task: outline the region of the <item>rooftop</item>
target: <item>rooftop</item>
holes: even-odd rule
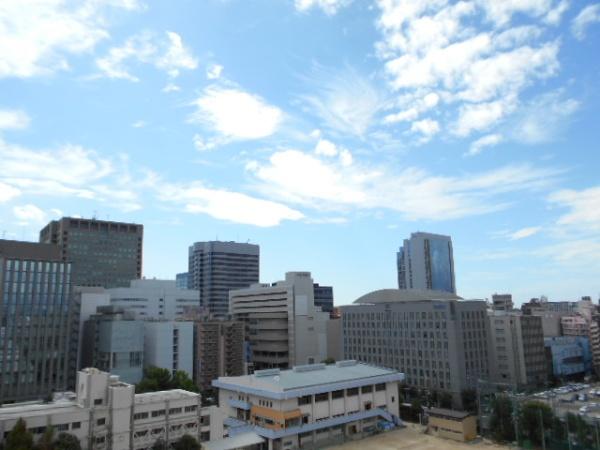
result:
[[[235,436],[203,443],[202,446],[207,450],[233,450],[263,443],[266,440],[254,432],[246,432]]]
[[[418,289],[381,289],[366,294],[354,301],[354,304],[367,304],[390,303],[402,302],[419,301],[444,300],[462,300],[462,298],[452,293],[441,291]]]
[[[473,414],[469,413],[471,412],[453,410],[440,408],[430,407],[432,408],[426,409],[426,410],[429,415],[455,418],[456,419],[463,419]]]
[[[297,366],[290,370],[269,369],[256,371],[254,374],[235,377],[219,377],[213,384],[243,387],[278,393],[317,386],[322,387],[336,383],[341,383],[385,376],[398,376],[399,380],[403,375],[396,370],[373,366],[351,360],[349,361],[341,361],[331,365],[319,364]]]
[[[174,389],[172,390],[160,391],[135,394],[135,403],[138,404],[169,400],[193,399],[197,400],[200,394],[180,389]]]

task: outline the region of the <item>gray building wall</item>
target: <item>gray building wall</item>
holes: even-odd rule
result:
[[[397,263],[398,285],[399,289],[428,289],[456,293],[453,254],[452,242],[449,236],[419,232],[411,234],[410,239],[406,239],[397,254]]]
[[[449,392],[453,395],[455,403],[459,404],[461,391],[468,388],[476,388],[478,379],[489,379],[489,327],[485,301],[428,300],[370,304],[355,304],[341,307],[344,358],[397,369],[406,374],[406,383],[411,386]]]
[[[107,288],[127,286],[132,279],[139,279],[142,275],[143,226],[136,224],[104,221],[92,219],[64,218],[57,221],[52,221],[40,231],[40,242],[56,244],[61,247],[61,254],[63,261],[73,262],[72,277],[72,284],[78,286],[99,286]]]
[[[0,240],[0,403],[24,401],[45,397],[53,391],[73,388],[76,374],[79,308],[71,290],[71,264],[62,261],[60,249],[56,245]]]
[[[259,281],[259,259],[260,251],[258,245],[232,242],[210,241],[208,242],[198,242],[189,247],[188,287],[199,291],[201,306],[216,317],[223,317],[227,315],[229,310],[229,290],[245,288]]]

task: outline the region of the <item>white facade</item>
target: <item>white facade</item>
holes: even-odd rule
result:
[[[247,326],[246,334],[252,354],[251,358],[255,369],[274,367],[287,368],[296,365],[317,363],[327,358],[327,323],[329,319],[329,313],[323,312],[314,305],[314,288],[310,272],[288,272],[284,281],[277,282],[272,285],[264,284],[256,284],[246,289],[235,290],[229,292],[230,312],[235,320],[245,322]]]
[[[192,380],[193,376],[193,357],[194,335],[194,322],[190,321],[146,321],[144,324],[145,331],[144,336],[144,360],[145,366],[153,366],[167,369],[171,371],[181,370],[187,373]]]
[[[183,317],[186,307],[200,307],[199,291],[195,290],[177,288],[175,280],[159,280],[141,279],[131,281],[130,287],[108,289],[112,304],[124,307],[133,311],[138,319],[165,320],[172,320]]]
[[[318,364],[296,367],[292,370],[271,369],[258,371],[251,375],[236,377],[221,377],[212,384],[219,389],[219,407],[222,411],[227,434],[231,437],[251,430],[268,441],[268,450],[291,449],[309,446],[319,448],[348,439],[355,439],[375,432],[379,423],[384,420],[390,427],[399,422],[398,415],[399,410],[398,385],[404,375],[394,370],[371,366],[353,361],[341,361],[333,365]]]
[[[200,441],[221,438],[223,434],[220,413],[216,407],[201,408],[200,395],[182,390],[175,390],[141,394],[134,394],[134,386],[119,381],[117,377],[90,367],[79,372],[77,379],[77,393],[67,393],[55,394],[55,401],[48,403],[25,403],[0,406],[0,443],[15,425],[19,417],[24,419],[35,440],[40,438],[48,426],[52,426],[57,432],[67,432],[77,437],[83,450],[136,450],[149,449],[159,437],[169,442],[173,442],[188,433]]]

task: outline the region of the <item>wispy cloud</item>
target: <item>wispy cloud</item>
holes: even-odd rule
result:
[[[30,118],[24,111],[18,110],[12,110],[0,109],[0,130],[6,130],[23,129],[28,127],[30,122]]]
[[[91,51],[98,42],[109,37],[108,24],[105,13],[108,8],[135,10],[141,7],[139,2],[131,0],[98,1],[94,0],[85,0],[73,3],[56,0],[35,0],[25,3],[21,0],[3,0],[0,9],[0,77],[19,77],[26,78],[69,69],[68,56]]]
[[[212,64],[207,68],[206,72],[206,75],[207,79],[211,80],[215,80],[220,78],[223,71],[223,66],[218,64]]]
[[[295,6],[298,11],[305,12],[313,8],[319,8],[328,15],[333,15],[337,13],[341,8],[346,6],[350,4],[353,0],[295,0]]]
[[[503,139],[502,135],[498,134],[489,134],[491,135],[486,135],[478,139],[471,144],[469,150],[466,154],[468,156],[473,156],[478,154],[482,152],[485,148],[493,146],[498,145]]]
[[[573,20],[571,26],[571,30],[574,35],[577,39],[582,40],[585,38],[586,32],[588,27],[595,23],[600,23],[600,3],[588,5],[582,9],[579,13]]]
[[[565,189],[557,191],[551,194],[548,199],[551,203],[568,209],[567,213],[560,216],[557,221],[557,225],[564,226],[597,234],[600,230],[600,186],[594,186],[584,190]]]
[[[348,67],[338,70],[333,70],[315,65],[312,71],[305,79],[309,92],[298,97],[305,106],[306,112],[317,116],[330,131],[361,137],[365,134],[374,121],[375,116],[385,103],[385,98],[370,80],[353,69]]]
[[[530,237],[540,232],[542,228],[538,226],[533,226],[531,227],[526,227],[513,232],[508,234],[507,236],[509,240],[518,240]]]
[[[27,205],[15,206],[13,208],[13,213],[18,222],[23,225],[28,225],[31,223],[37,224],[41,224],[45,222],[46,218],[46,214],[43,210],[36,206],[32,204],[25,204]]]
[[[134,82],[139,82],[139,78],[130,72],[129,63],[133,61],[154,65],[157,69],[165,71],[172,78],[177,77],[182,69],[193,70],[198,66],[198,62],[189,48],[184,45],[182,39],[177,33],[169,31],[162,37],[149,32],[144,32],[128,38],[122,46],[111,48],[106,56],[96,59],[96,64],[102,75],[114,79],[123,79]]]

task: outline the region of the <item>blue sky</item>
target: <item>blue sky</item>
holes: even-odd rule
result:
[[[219,0],[156,2],[137,0],[4,0],[0,5],[0,237],[33,240],[46,221],[65,215],[138,222],[145,225],[144,275],[170,279],[187,267],[187,246],[196,241],[212,239],[250,241],[261,245],[261,281],[277,281],[288,270],[310,270],[318,283],[334,285],[337,303],[348,303],[368,291],[396,285],[395,251],[412,231],[431,231],[453,236],[458,291],[467,298],[485,298],[496,292],[512,292],[518,302],[543,294],[556,301],[600,294],[600,91],[600,3],[569,0],[429,0]]]

